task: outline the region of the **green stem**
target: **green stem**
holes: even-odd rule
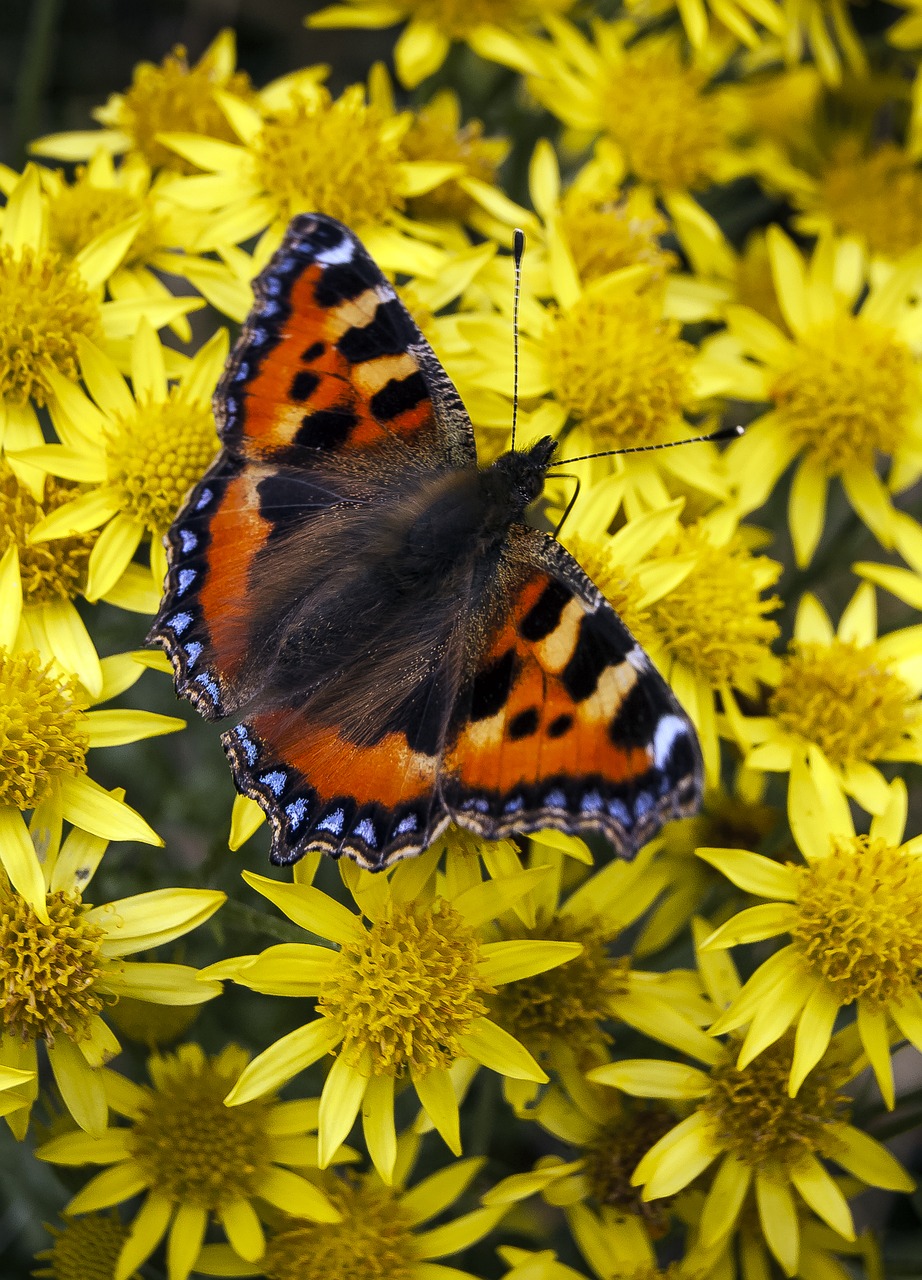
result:
[[[25,157],[27,143],[37,134],[40,103],[45,93],[52,68],[58,21],[64,0],[33,0],[30,24],[21,68],[17,79],[13,126],[13,135],[17,160]]]

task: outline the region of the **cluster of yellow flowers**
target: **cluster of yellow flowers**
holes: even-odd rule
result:
[[[904,840],[922,742],[922,526],[908,508],[922,473],[922,4],[853,6],[846,0],[627,0],[620,6],[556,0],[350,0],[313,14],[312,26],[398,27],[393,63],[334,97],[318,64],[255,88],[224,30],[195,64],[178,48],[94,112],[100,127],[39,138],[22,174],[0,165],[0,1056],[0,1105],[11,1153],[32,1132],[38,1160],[79,1170],[36,1274],[58,1280],[262,1276],[269,1280],[707,1280],[881,1278],[887,1233],[851,1204],[867,1186],[910,1193],[911,1176],[876,1137],[911,1125],[922,1051],[922,835]],[[96,904],[90,881],[124,888],[157,880],[106,850],[110,841],[164,842],[124,796],[89,776],[86,752],[179,731],[186,719],[132,707],[125,696],[148,667],[166,688],[169,662],[143,649],[99,655],[129,634],[139,646],[167,570],[162,536],[219,447],[209,403],[236,325],[291,216],[312,210],[347,222],[390,276],[461,392],[487,460],[510,445],[514,227],[529,238],[518,314],[520,436],[554,435],[572,456],[667,443],[743,421],[749,429],[734,443],[595,457],[576,465],[583,489],[560,534],[673,686],[701,736],[707,791],[701,815],[666,827],[629,865],[558,833],[489,844],[457,830],[382,876],[310,855],[281,878],[243,873],[266,907],[214,865],[183,868],[189,887],[147,889]],[[511,136],[492,137],[465,112],[465,84],[497,69]],[[216,772],[235,850],[258,831],[264,815]],[[113,752],[102,775],[142,789],[136,756]],[[573,489],[550,480],[547,513],[559,517]],[[515,200],[502,185],[510,152],[525,178]],[[175,796],[161,807],[181,843]],[[153,1049],[146,1069],[121,1044]]]

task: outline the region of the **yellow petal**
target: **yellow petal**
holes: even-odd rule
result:
[[[286,884],[245,871],[242,876],[248,884],[276,905],[295,923],[315,934],[341,944],[361,942],[365,936],[360,917],[313,886],[300,884]]]
[[[857,1022],[860,1039],[873,1070],[884,1101],[888,1109],[892,1110],[895,1104],[895,1092],[886,1011],[873,1007],[865,1000],[859,998]]]
[[[143,223],[144,215],[140,212],[96,236],[73,257],[73,265],[90,288],[102,286],[119,266]]]
[[[721,1162],[707,1195],[701,1215],[699,1240],[702,1247],[709,1248],[721,1241],[733,1231],[751,1182],[752,1174],[750,1167],[728,1154]]]
[[[547,1075],[523,1045],[507,1032],[487,1018],[478,1018],[472,1022],[468,1032],[459,1038],[461,1048],[466,1055],[482,1065],[515,1079],[532,1080],[538,1083],[547,1083]]]
[[[228,839],[228,847],[234,852],[249,840],[266,820],[265,813],[257,802],[239,793],[235,798],[232,810],[231,827]]]
[[[33,908],[43,923],[50,924],[46,903],[46,888],[43,873],[31,838],[21,813],[11,806],[2,806],[0,810],[0,860],[13,887]]]
[[[17,544],[12,540],[0,560],[0,649],[13,650],[19,628],[22,608],[22,588]]]
[[[265,1251],[265,1237],[260,1220],[250,1200],[241,1195],[220,1205],[218,1215],[226,1233],[230,1245],[239,1256],[250,1262],[260,1259]]]
[[[802,255],[794,244],[776,224],[768,228],[766,238],[778,305],[792,333],[800,335],[808,328],[809,324],[806,290],[806,276]]]
[[[452,1163],[423,1179],[401,1195],[401,1207],[412,1225],[416,1226],[435,1217],[447,1209],[466,1191],[486,1162],[483,1158],[474,1157]]]
[[[344,1055],[340,1054],[335,1058],[322,1090],[319,1111],[319,1166],[325,1169],[347,1136],[356,1120],[369,1079],[349,1063]]]
[[[405,27],[394,48],[394,59],[397,76],[405,87],[414,88],[423,80],[439,69],[444,62],[450,46],[450,39],[446,32],[435,23],[413,19]]]
[[[106,934],[101,952],[108,957],[122,956],[168,943],[198,927],[211,917],[227,899],[223,892],[196,888],[177,888],[156,890],[121,899],[90,910],[85,918],[104,929]]]
[[[795,1096],[807,1075],[820,1060],[828,1048],[840,1002],[830,987],[820,978],[808,998],[798,1021],[789,1085],[789,1096]]]
[[[818,463],[809,458],[803,458],[795,471],[789,495],[788,518],[797,566],[803,569],[811,561],[823,531],[827,504],[828,477],[825,469]]]
[[[721,1147],[714,1135],[711,1121],[701,1112],[696,1111],[675,1126],[647,1152],[638,1165],[631,1179],[633,1185],[643,1185],[643,1199],[650,1200],[675,1194],[691,1182],[721,1154]]]
[[[189,1201],[183,1201],[179,1205],[170,1228],[167,1243],[167,1273],[171,1280],[187,1280],[193,1266],[201,1251],[209,1216],[208,1210],[199,1204]]]
[[[101,1134],[106,1128],[108,1109],[100,1073],[89,1066],[79,1049],[66,1035],[59,1034],[48,1048],[48,1056],[55,1080],[66,1107],[80,1127],[91,1134]]]
[[[702,950],[730,947],[763,940],[788,931],[798,918],[798,908],[786,903],[769,903],[746,909],[733,917],[703,941]]]
[[[479,1209],[450,1221],[429,1231],[415,1233],[414,1246],[421,1258],[428,1259],[442,1257],[463,1251],[490,1233],[508,1211],[508,1206],[501,1205]]]
[[[800,1248],[799,1225],[794,1200],[788,1185],[772,1176],[756,1172],[755,1180],[756,1198],[760,1220],[768,1247],[787,1275],[792,1276],[796,1273]]]
[[[128,1235],[119,1257],[114,1280],[128,1280],[143,1263],[149,1258],[165,1235],[173,1214],[174,1202],[168,1197],[152,1190],[148,1195],[131,1224]]]
[[[10,194],[6,203],[3,222],[0,226],[0,245],[7,246],[18,256],[26,248],[39,252],[44,248],[43,241],[47,226],[48,218],[40,187],[38,168],[30,163]]]
[[[273,946],[263,951],[237,980],[251,989],[269,994],[302,997],[317,997],[323,983],[332,977],[337,954],[333,949],[309,944],[290,943]]]
[[[710,1088],[709,1078],[705,1073],[694,1067],[655,1059],[628,1059],[595,1068],[587,1072],[587,1078],[595,1083],[615,1087],[633,1096],[655,1098],[692,1099],[704,1096]]]
[[[258,1190],[260,1197],[289,1215],[306,1218],[323,1223],[335,1223],[341,1221],[341,1215],[322,1191],[307,1179],[291,1170],[275,1166],[260,1177]]]
[[[792,1166],[790,1176],[793,1184],[810,1208],[842,1237],[848,1240],[855,1240],[855,1233],[853,1219],[847,1202],[839,1187],[819,1161],[809,1153],[804,1153],[800,1161]]]
[[[521,940],[513,940],[483,944],[480,948],[481,959],[478,965],[478,972],[483,980],[493,985],[501,985],[547,971],[577,957],[583,950],[582,945],[577,943]]]
[[[459,1129],[459,1111],[457,1098],[450,1073],[446,1070],[435,1069],[428,1072],[413,1075],[413,1083],[422,1106],[437,1131],[455,1156],[459,1156],[462,1150]]]
[[[91,1179],[71,1200],[66,1207],[65,1213],[81,1213],[110,1207],[130,1198],[144,1190],[149,1184],[149,1179],[132,1159],[109,1167]]]
[[[700,847],[695,850],[697,856],[710,863],[741,889],[756,896],[778,899],[782,901],[795,901],[797,897],[797,883],[793,870],[763,856],[741,849],[731,849],[716,847]]]
[[[46,602],[42,607],[44,626],[54,656],[65,669],[76,674],[83,686],[94,699],[100,696],[103,686],[103,673],[98,655],[84,623],[72,602],[66,599],[54,599]]]
[[[911,1193],[915,1188],[915,1182],[885,1147],[869,1135],[848,1124],[839,1122],[829,1126],[830,1137],[835,1140],[835,1161],[856,1177],[871,1185],[891,1190]]]
[[[112,994],[129,996],[139,1000],[174,1006],[188,1006],[202,1003],[220,994],[222,986],[215,980],[204,980],[197,969],[185,965],[149,962],[121,962],[117,969],[111,968],[99,982],[100,989]]]
[[[119,512],[121,500],[114,489],[104,487],[82,495],[51,512],[35,525],[29,533],[28,541],[33,543],[88,532],[97,528]]]
[[[392,1185],[397,1151],[397,1145],[394,1112],[394,1077],[382,1075],[372,1077],[368,1082],[362,1102],[363,1133],[371,1160],[386,1186]]]
[[[65,819],[84,830],[109,840],[136,840],[161,847],[165,843],[136,811],[84,775],[62,778],[58,783],[62,813]]]
[[[278,1088],[331,1051],[342,1040],[342,1031],[326,1017],[318,1017],[310,1023],[295,1030],[279,1040],[258,1056],[246,1067],[225,1100],[228,1105],[240,1105]]]

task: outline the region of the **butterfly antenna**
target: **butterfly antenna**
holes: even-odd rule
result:
[[[700,442],[715,442],[737,438],[744,434],[745,429],[741,424],[730,427],[722,428],[712,433],[676,441],[597,452],[552,462],[549,469],[568,464],[596,458],[660,450]]]
[[[513,242],[514,280],[513,323],[514,368],[513,383],[513,398],[511,436],[511,447],[514,451],[518,406],[519,354],[519,337],[518,322],[521,276],[521,266],[525,244],[525,235],[523,229],[515,228]]]

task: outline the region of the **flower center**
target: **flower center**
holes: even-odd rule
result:
[[[672,655],[687,666],[714,690],[728,684],[744,690],[754,682],[780,627],[765,615],[781,606],[777,596],[763,597],[762,592],[777,580],[781,566],[766,557],[756,556],[736,540],[722,546],[714,546],[699,527],[688,527],[658,544],[657,551],[667,555],[697,554],[697,565],[679,584],[649,607],[653,628]]]
[[[51,663],[43,667],[39,655],[34,652],[11,654],[0,649],[0,803],[23,810],[31,809],[47,795],[55,778],[61,775],[76,775],[85,772],[85,754],[88,744],[77,680],[72,677],[53,677]]]
[[[776,380],[770,394],[794,443],[831,474],[844,473],[856,465],[873,466],[876,453],[892,454],[905,438],[914,406],[913,390],[918,386],[912,353],[886,330],[859,316],[848,315],[816,328],[801,339],[791,365]]]
[[[640,607],[641,592],[636,577],[631,571],[608,556],[600,543],[576,534],[566,540],[568,548],[592,580],[597,585],[632,635],[643,643],[650,637],[651,626],[649,609]]]
[[[6,1031],[31,1040],[42,1038],[51,1045],[58,1033],[77,1041],[87,1036],[89,1020],[103,1008],[104,1000],[95,988],[104,970],[99,952],[105,930],[88,922],[79,896],[55,892],[46,897],[50,924],[43,923],[29,903],[11,891],[0,896],[0,1023]]]
[[[674,1127],[675,1119],[664,1106],[650,1105],[616,1117],[602,1127],[585,1149],[584,1170],[593,1199],[601,1205],[611,1206],[619,1213],[642,1217],[655,1239],[664,1234],[669,1228],[671,1199],[665,1198],[654,1201],[644,1201],[641,1196],[641,1189],[632,1185],[630,1180],[639,1162],[650,1148]]]
[[[848,1099],[838,1092],[838,1081],[832,1070],[816,1068],[808,1075],[795,1099],[787,1095],[793,1052],[793,1035],[788,1033],[741,1070],[730,1062],[712,1069],[710,1092],[702,1105],[713,1126],[716,1138],[726,1150],[756,1170],[796,1168],[804,1155],[831,1154],[836,1144],[827,1127],[847,1118]]]
[[[32,544],[27,541],[30,530],[47,514],[78,496],[82,490],[78,485],[49,476],[45,480],[44,500],[41,506],[4,463],[0,463],[0,556],[12,542],[17,545],[24,598],[27,604],[38,604],[60,598],[71,599],[84,588],[89,556],[99,531]]]
[[[151,1059],[151,1075],[156,1087],[146,1090],[147,1098],[127,1137],[132,1154],[159,1194],[213,1211],[228,1201],[258,1193],[260,1180],[270,1168],[266,1099],[262,1099],[234,1107],[226,1107],[223,1100],[239,1074],[242,1055],[237,1051],[227,1051],[215,1058],[206,1058],[197,1045],[185,1045],[177,1053]]]
[[[49,364],[70,380],[77,381],[78,371],[75,337],[80,333],[95,341],[100,334],[99,310],[78,273],[56,255],[25,248],[17,255],[8,244],[0,247],[0,397],[18,404],[25,404],[31,396],[38,405],[44,405],[51,392],[43,367]]]
[[[301,1221],[274,1234],[269,1241],[260,1267],[267,1280],[410,1280],[417,1272],[411,1225],[395,1196],[388,1189],[342,1182],[334,1186],[324,1183],[324,1189],[342,1216],[341,1222],[332,1224]]]
[[[97,187],[90,184],[83,169],[79,169],[74,183],[61,189],[51,201],[51,239],[53,248],[66,257],[73,257],[98,236],[139,212],[146,214],[142,228],[133,241],[123,264],[142,258],[155,247],[156,239],[152,231],[152,216],[150,206],[141,195],[120,187]]]
[[[661,280],[670,269],[678,265],[678,256],[661,246],[660,238],[669,232],[668,222],[656,209],[647,192],[636,187],[623,196],[601,201],[587,194],[570,190],[564,201],[562,215],[563,229],[581,278],[585,283],[619,269],[639,263],[649,265],[652,281]]]
[[[159,65],[143,62],[135,68],[132,85],[118,102],[111,121],[133,138],[135,146],[154,168],[163,167],[185,173],[198,173],[198,167],[184,160],[157,140],[157,135],[166,132],[190,132],[231,142],[239,141],[214,98],[214,89],[220,87],[247,99],[253,95],[249,79],[245,73],[235,72],[228,76],[221,74],[204,59],[190,69],[184,47],[177,46]]]
[[[442,100],[438,97],[418,111],[401,144],[401,153],[406,160],[464,165],[465,175],[495,186],[497,170],[508,152],[510,143],[503,139],[483,137],[483,123],[475,119],[458,128],[457,111],[445,110]],[[465,221],[475,208],[475,202],[453,179],[412,200],[413,213],[420,218],[450,218]]]
[[[922,861],[906,852],[866,836],[850,838],[833,836],[830,855],[799,869],[798,920],[791,933],[809,961],[820,972],[844,1004],[862,998],[878,1006],[900,1000],[918,987],[922,976]]]
[[[785,659],[781,678],[769,701],[769,712],[787,732],[819,745],[834,764],[873,760],[905,745],[906,737],[920,720],[920,708],[909,686],[876,658],[874,647],[862,647],[835,639],[829,644],[804,643],[797,646]]]
[[[121,1251],[128,1235],[128,1229],[114,1213],[97,1213],[65,1218],[62,1228],[48,1227],[55,1239],[52,1247],[37,1254],[35,1259],[45,1262],[45,1266],[32,1274],[52,1280],[112,1280]]]
[[[399,133],[377,108],[367,105],[358,85],[333,102],[326,89],[318,89],[314,98],[300,100],[295,106],[266,122],[255,144],[257,176],[276,204],[280,215],[285,221],[306,209],[315,210],[351,225],[385,221],[393,211],[404,208],[398,189],[399,167]]]
[[[154,536],[163,536],[190,487],[199,480],[215,456],[219,446],[210,407],[184,398],[181,389],[174,386],[165,401],[139,403],[135,417],[121,422],[120,429],[108,439],[107,448],[109,482],[118,490],[124,511],[146,526]]]
[[[478,977],[479,948],[475,936],[460,914],[440,899],[426,912],[395,905],[369,928],[363,942],[345,944],[340,953],[336,976],[324,985],[318,1004],[320,1012],[340,1023],[344,1032],[343,1053],[355,1065],[365,1051],[370,1051],[374,1075],[398,1075],[409,1065],[416,1075],[448,1066],[462,1051],[457,1040],[467,1032],[472,1021],[487,1013],[481,996],[494,990]]]
[[[821,179],[818,209],[827,212],[839,233],[856,235],[864,238],[871,252],[895,259],[922,242],[922,173],[903,150],[887,142],[871,156],[859,156],[852,147],[836,155]]]
[[[639,180],[668,189],[702,189],[714,180],[717,155],[726,142],[719,98],[703,91],[706,75],[685,65],[675,50],[660,48],[630,51],[623,64],[613,68],[604,85],[602,111],[605,127],[625,151],[631,171]]]
[[[610,1000],[625,990],[630,964],[627,958],[611,959],[606,944],[610,936],[599,924],[577,924],[565,919],[556,918],[538,929],[507,933],[507,937],[575,942],[582,943],[583,952],[565,964],[501,988],[495,1004],[501,1010],[500,1023],[527,1046],[532,1054],[540,1058],[546,1056],[554,1043],[566,1043],[585,1059],[585,1067],[593,1065],[592,1050],[610,1039],[599,1026],[610,1014]]]
[[[693,348],[679,337],[679,325],[661,317],[655,301],[644,295],[604,295],[580,298],[568,312],[559,312],[547,338],[547,356],[556,396],[573,417],[598,434],[600,447],[636,446],[660,441],[681,417],[683,403],[689,392]]]

